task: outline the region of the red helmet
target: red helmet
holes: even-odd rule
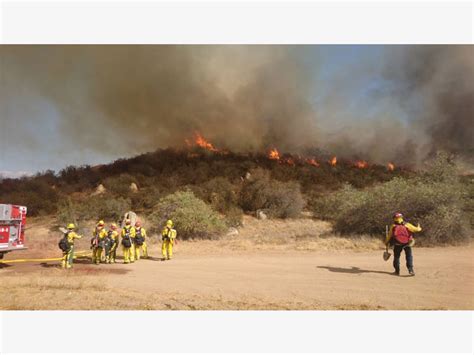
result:
[[[393,219],[396,219],[403,218],[403,217],[402,213],[398,212],[393,215]]]
[[[136,221],[135,225],[136,227],[140,227],[141,226],[141,222],[140,221]]]

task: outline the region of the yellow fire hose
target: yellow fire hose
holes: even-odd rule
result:
[[[60,257],[56,258],[52,258],[32,259],[20,259],[4,260],[0,260],[0,264],[18,263],[27,262],[34,262],[55,261],[59,261],[63,260],[63,257]],[[88,251],[77,251],[79,252],[75,252],[74,260],[75,259],[77,258],[91,256],[91,253]]]

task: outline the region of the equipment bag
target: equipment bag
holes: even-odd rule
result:
[[[132,244],[131,239],[130,241],[130,237],[131,236],[127,235],[122,238],[122,243],[121,241],[122,245],[126,248],[130,248]]]
[[[141,234],[135,236],[135,244],[139,246],[142,246],[144,242],[144,239]]]
[[[68,233],[65,233],[63,237],[60,240],[58,244],[58,246],[63,252],[67,252],[70,250],[71,246],[68,240]]]
[[[402,224],[395,224],[393,228],[392,237],[395,241],[397,243],[403,244],[407,244],[412,239],[412,235],[406,226]]]

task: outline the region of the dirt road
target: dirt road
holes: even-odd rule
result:
[[[4,294],[6,289],[12,292],[0,297],[0,309],[207,309],[418,309],[474,309],[474,247],[432,248],[416,248],[414,252],[416,277],[408,277],[404,266],[401,277],[391,275],[391,261],[384,262],[380,251],[350,252],[322,252],[274,251],[263,254],[226,251],[219,255],[191,255],[178,252],[174,260],[161,263],[158,259],[142,260],[130,265],[119,264],[94,266],[85,261],[76,264],[73,271],[66,271],[55,268],[55,263],[31,264],[18,264],[0,269]],[[153,255],[159,255],[157,245],[152,250]],[[69,302],[74,289],[74,302]],[[47,300],[50,288],[52,301]],[[107,302],[107,297],[115,302]]]

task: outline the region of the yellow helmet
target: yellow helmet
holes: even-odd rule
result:
[[[117,229],[117,225],[114,223],[112,223],[110,227],[112,230],[113,230]]]
[[[394,222],[400,224],[403,222],[403,217],[402,213],[398,212],[394,214],[393,217]]]
[[[102,220],[101,220],[96,224],[99,226],[104,226],[105,224],[106,223]]]
[[[173,221],[172,220],[168,220],[166,223],[166,226],[171,228],[172,226],[173,228]]]
[[[75,229],[75,225],[73,223],[69,223],[67,226],[67,229]]]

